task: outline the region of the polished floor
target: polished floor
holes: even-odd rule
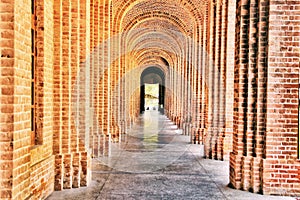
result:
[[[55,192],[47,199],[52,200],[78,200],[125,199],[194,199],[213,200],[226,199],[230,200],[235,199],[239,200],[292,199],[296,199],[290,197],[268,196],[232,189],[226,186],[229,181],[228,176],[229,166],[228,162],[203,159],[203,146],[189,143],[190,137],[182,135],[180,130],[165,116],[158,113],[157,111],[149,110],[144,113],[136,124],[130,129],[126,135],[123,135],[119,143],[112,143],[107,155],[93,160],[92,173],[93,180],[90,186],[85,188],[67,190],[60,192]]]

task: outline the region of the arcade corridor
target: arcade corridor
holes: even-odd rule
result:
[[[0,199],[11,200],[34,200],[55,199],[67,195],[83,199],[80,195],[95,195],[95,199],[104,197],[129,198],[181,198],[230,199],[239,197],[253,199],[266,198],[258,194],[267,195],[295,197],[300,195],[300,0],[0,0],[0,188]],[[150,92],[149,85],[157,88]]]

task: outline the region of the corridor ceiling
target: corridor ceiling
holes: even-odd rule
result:
[[[123,34],[126,35],[126,45],[130,50],[135,52],[134,56],[138,66],[145,66],[156,65],[161,66],[161,56],[170,64],[179,62],[179,57],[184,57],[186,46],[188,40],[195,41],[199,38],[199,30],[203,20],[207,7],[206,2],[199,0],[175,0],[171,1],[143,0],[133,0],[129,1],[125,0],[114,0],[112,3],[112,14],[115,33]]]

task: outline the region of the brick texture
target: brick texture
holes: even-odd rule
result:
[[[1,0],[0,5],[0,75],[0,199],[44,199],[54,191],[88,186],[91,180],[91,158],[109,155],[110,142],[119,142],[120,134],[126,134],[138,118],[142,107],[142,73],[151,67],[161,70],[163,79],[160,88],[162,110],[190,138],[190,142],[204,145],[205,158],[230,161],[230,186],[237,189],[266,194],[300,196],[299,131],[299,90],[300,2],[293,0],[178,0],[172,1],[136,0],[34,0],[36,13],[35,23],[36,35],[32,43],[32,1],[13,1]],[[32,71],[32,45],[34,45],[36,62]],[[35,113],[34,123],[30,120],[32,107]],[[34,96],[31,84],[34,71]],[[33,134],[31,124],[36,124]]]
[[[299,102],[298,98],[299,74],[299,35],[299,2],[291,1],[241,1],[237,3],[235,62],[235,87],[233,151],[230,157],[230,183],[236,188],[267,194],[284,195],[299,195],[299,163],[298,159],[299,123],[298,112]]]

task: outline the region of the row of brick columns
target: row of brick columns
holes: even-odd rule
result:
[[[86,137],[85,132],[89,130],[89,125],[87,122],[89,116],[86,115],[82,116],[77,113],[83,114],[90,103],[91,98],[87,95],[84,95],[83,91],[87,91],[91,88],[86,82],[90,72],[83,68],[86,61],[89,50],[90,42],[86,39],[90,37],[86,34],[86,28],[88,24],[86,20],[89,10],[87,2],[75,0],[69,1],[64,1],[56,0],[54,3],[54,67],[53,75],[54,83],[54,104],[53,137],[53,152],[55,156],[55,190],[61,190],[67,188],[74,188],[87,185],[90,178],[89,169],[90,160],[85,143]],[[79,74],[84,74],[85,77],[76,76]],[[79,85],[80,80],[83,84]]]
[[[61,1],[55,2],[54,23],[54,69],[54,106],[54,146],[53,150],[55,155],[55,189],[59,190],[87,185],[90,178],[90,158],[109,155],[109,142],[118,142],[120,133],[125,133],[136,120],[139,113],[139,82],[126,81],[132,80],[141,73],[133,68],[137,65],[132,58],[131,52],[120,56],[119,47],[119,39],[108,39],[112,37],[111,16],[112,9],[109,1]],[[122,68],[120,62],[125,62]]]
[[[226,2],[217,1],[216,3],[212,2],[212,6],[208,5],[210,9],[203,18],[208,20],[204,20],[199,28],[199,33],[192,36],[184,36],[186,41],[183,53],[178,55],[177,65],[171,67],[175,69],[170,71],[174,74],[167,74],[168,81],[166,88],[168,88],[166,95],[166,105],[167,115],[187,134],[191,135],[191,142],[205,144],[205,154],[207,158],[224,159],[229,159],[229,153],[232,147],[232,131],[233,121],[232,117],[233,101],[233,56],[230,51],[234,46],[234,37],[227,37],[227,31],[234,29],[234,23],[228,26],[226,17],[228,8]]]

